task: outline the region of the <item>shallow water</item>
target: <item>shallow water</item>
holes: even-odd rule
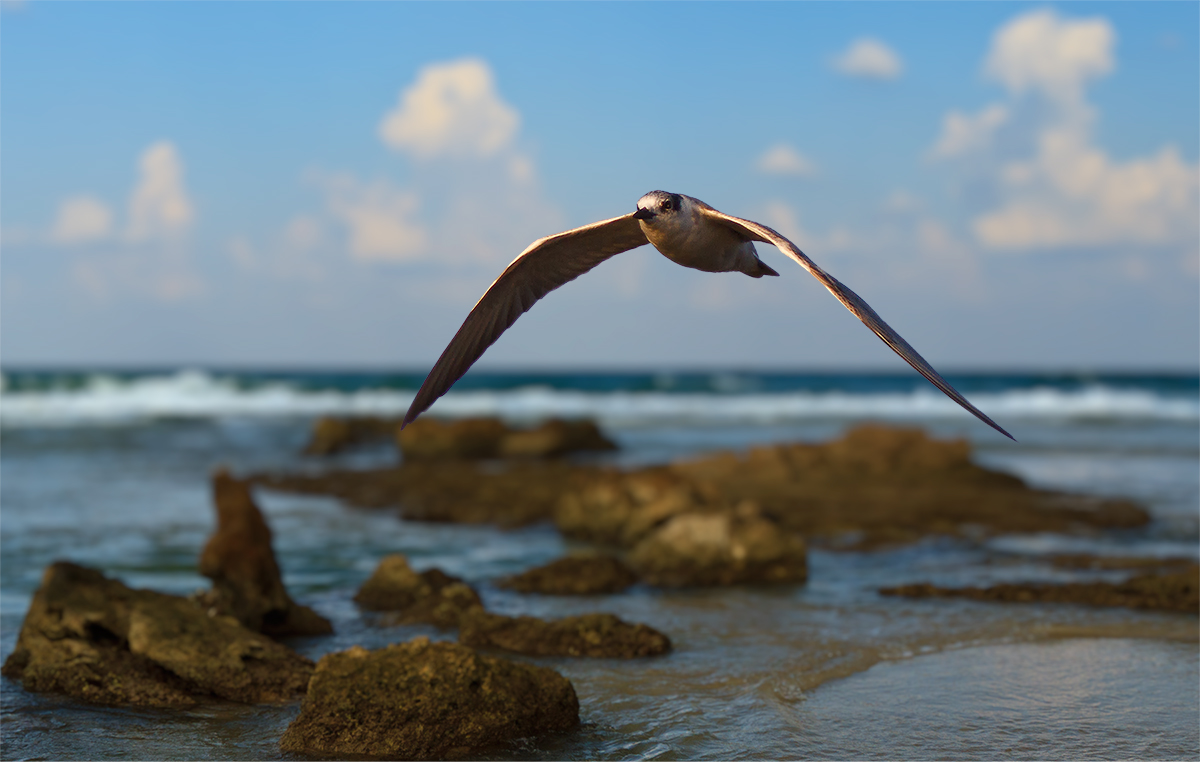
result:
[[[385,553],[405,552],[418,570],[436,566],[476,584],[491,610],[551,617],[606,610],[667,632],[677,647],[668,657],[638,661],[538,659],[570,677],[581,700],[582,729],[493,750],[492,758],[712,759],[731,758],[1195,758],[1200,755],[1198,632],[1196,616],[1074,607],[883,598],[876,589],[920,580],[955,585],[1024,580],[1121,579],[1121,573],[1056,569],[1046,556],[1059,552],[1196,557],[1200,552],[1200,415],[1173,417],[1190,403],[1191,385],[1178,394],[1150,384],[1125,396],[1163,414],[1036,415],[1001,421],[1023,441],[1017,446],[964,418],[920,414],[922,402],[904,415],[940,436],[970,436],[980,462],[1018,474],[1038,486],[1133,497],[1149,507],[1156,520],[1143,530],[1083,537],[1011,536],[980,542],[940,540],[874,553],[811,552],[809,584],[798,588],[656,591],[638,586],[626,594],[589,599],[524,596],[495,588],[490,580],[555,558],[571,548],[548,526],[515,530],[407,523],[389,514],[348,509],[331,500],[264,492],[258,496],[274,532],[276,552],[292,595],[334,621],[336,635],[291,643],[312,658],[356,644],[374,647],[420,635],[453,637],[424,626],[380,628],[349,599]],[[314,466],[297,456],[310,420],[288,406],[270,413],[239,397],[240,410],[163,403],[164,389],[185,397],[188,384],[211,396],[211,384],[168,377],[153,389],[158,412],[96,416],[96,392],[76,390],[94,410],[84,417],[8,412],[32,404],[9,384],[0,407],[0,657],[11,653],[24,612],[45,566],[59,557],[94,566],[132,585],[183,594],[208,585],[195,571],[196,558],[214,523],[206,478],[221,463],[240,471]],[[300,707],[253,707],[215,703],[182,713],[98,708],[25,692],[8,679],[0,681],[3,758],[179,759],[280,758],[277,739]],[[774,441],[821,441],[836,436],[860,416],[795,415],[793,400],[763,420],[759,400],[748,414],[726,415],[746,392],[727,378],[713,397],[721,415],[601,420],[624,448],[613,460],[630,465]],[[388,462],[393,453],[380,448],[339,459],[342,465]],[[999,386],[989,392],[1002,400],[1037,396]],[[475,392],[517,406],[502,390]],[[126,407],[142,398],[118,385]],[[863,380],[838,382],[857,395]],[[670,398],[660,406],[675,410],[684,404]],[[519,385],[512,395],[535,396]]]

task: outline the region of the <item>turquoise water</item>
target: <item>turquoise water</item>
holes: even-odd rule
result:
[[[496,414],[520,422],[561,414],[595,416],[623,448],[612,460],[631,465],[774,441],[823,441],[867,419],[922,426],[938,436],[967,436],[980,461],[1046,487],[1133,497],[1150,508],[1155,522],[1140,531],[1085,537],[1019,536],[978,543],[942,540],[871,554],[812,552],[809,584],[800,588],[657,592],[640,586],[625,594],[588,600],[525,597],[493,587],[494,578],[552,559],[571,548],[548,526],[517,530],[413,524],[387,514],[351,510],[327,499],[260,493],[289,590],[335,622],[336,635],[292,644],[312,657],[358,644],[373,648],[420,634],[447,637],[427,627],[377,628],[349,599],[385,553],[404,552],[418,569],[435,566],[468,579],[496,611],[554,617],[602,609],[669,633],[678,649],[666,658],[642,661],[537,660],[570,676],[581,698],[582,729],[497,750],[496,758],[1194,758],[1200,755],[1196,617],[1076,607],[1000,606],[958,601],[911,601],[877,596],[877,587],[921,581],[952,585],[1014,580],[1086,578],[1089,573],[1056,569],[1045,558],[1056,551],[1196,557],[1200,551],[1200,382],[1196,375],[1008,374],[949,376],[950,381],[1021,441],[1016,445],[984,427],[918,378],[900,375],[725,372],[472,374],[433,410],[441,415]],[[414,373],[264,373],[166,370],[118,373],[4,371],[0,406],[0,655],[7,657],[44,566],[60,557],[96,567],[133,585],[184,594],[207,585],[194,566],[213,522],[207,477],[218,464],[240,471],[314,466],[298,455],[313,416],[324,413],[402,414],[422,376]],[[185,713],[102,709],[29,693],[5,679],[1,682],[3,758],[184,759],[278,758],[277,738],[299,708],[211,704]],[[391,463],[394,453],[381,448],[344,456],[339,466]]]

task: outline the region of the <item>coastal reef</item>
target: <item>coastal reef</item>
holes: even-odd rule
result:
[[[394,510],[407,519],[520,526],[548,519],[568,538],[614,548],[627,554],[626,561],[653,584],[714,584],[801,581],[798,544],[782,542],[756,556],[737,537],[740,532],[750,539],[785,534],[826,548],[861,550],[911,543],[933,534],[977,538],[1006,533],[1072,533],[1137,528],[1150,522],[1146,511],[1132,502],[1033,489],[1016,477],[973,464],[966,440],[934,440],[918,429],[865,425],[849,430],[842,438],[823,444],[781,444],[752,448],[745,454],[722,452],[659,466],[627,470],[560,459],[548,460],[495,457],[488,459],[405,459],[397,466],[368,470],[331,470],[322,474],[261,473],[254,482],[270,489],[335,496],[354,506]],[[690,579],[683,571],[694,563],[679,563],[673,571],[647,562],[652,553],[635,551],[639,544],[657,534],[656,549],[701,537],[723,537],[721,555],[706,545],[706,562],[694,564],[699,572]],[[445,424],[429,419],[428,428],[445,427],[464,432],[496,429],[488,418]],[[717,558],[726,558],[729,569],[712,567]]]
[[[1187,561],[1173,564],[1160,562],[1156,565],[1164,568],[1141,572],[1120,583],[1098,581],[1057,584],[1037,582],[999,584],[987,587],[945,588],[926,583],[920,583],[880,589],[882,595],[916,598],[963,598],[981,601],[1016,603],[1030,603],[1035,602],[1120,607],[1200,614],[1200,565]],[[1096,558],[1087,568],[1136,568],[1154,565],[1143,559],[1122,565]]]
[[[245,703],[284,702],[303,695],[313,670],[312,662],[268,638],[241,625],[235,618],[204,609],[192,600],[148,590],[135,590],[92,569],[59,561],[47,568],[23,623],[15,649],[3,665],[3,675],[21,681],[28,691],[60,693],[89,703],[161,707],[190,705],[202,698],[219,698]]]
[[[401,429],[401,419],[382,417],[321,417],[314,423],[310,438],[302,452],[307,455],[332,456],[360,446],[393,441],[407,462],[437,460],[466,460],[496,458],[557,458],[580,452],[602,452],[618,449],[592,421],[551,419],[533,428],[510,427],[497,417],[472,418],[448,422],[425,416]]]
[[[434,568],[418,573],[411,569],[404,555],[394,554],[385,557],[353,598],[363,609],[385,613],[377,622],[382,627],[426,622],[446,629],[459,628],[459,643],[472,647],[494,649],[535,656],[555,656],[625,658],[660,655],[669,652],[672,644],[667,636],[643,624],[630,624],[610,614],[596,613],[549,621],[529,616],[512,617],[486,612],[477,592],[461,580]]]
[[[579,723],[579,703],[571,683],[553,670],[479,654],[465,646],[420,638],[373,651],[358,647],[325,656],[318,663],[298,718],[286,730],[279,745],[286,752],[337,756],[366,755],[405,759],[450,759],[476,756],[487,748],[514,739],[575,728]]]

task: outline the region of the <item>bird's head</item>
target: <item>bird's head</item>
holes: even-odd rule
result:
[[[684,197],[679,194],[674,194],[659,190],[648,192],[637,201],[637,209],[633,216],[644,223],[652,224],[656,221],[664,221],[670,219],[681,210],[684,204]]]

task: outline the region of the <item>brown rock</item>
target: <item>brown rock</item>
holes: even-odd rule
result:
[[[564,535],[573,539],[621,547],[631,547],[673,516],[697,512],[722,510],[727,504],[719,493],[709,485],[672,472],[664,468],[653,468],[627,474],[613,471],[598,473],[597,478],[580,490],[564,494],[555,508],[554,523]]]
[[[477,593],[461,580],[434,569],[419,573],[411,570],[404,555],[394,554],[383,558],[376,570],[355,595],[354,600],[365,609],[394,612],[383,624],[404,624],[418,622],[426,622],[442,627],[456,627],[465,611],[482,608],[482,603]]]
[[[617,450],[617,445],[604,436],[596,424],[589,420],[571,421],[552,419],[531,430],[509,430],[500,441],[499,452],[500,457],[545,458],[559,457],[577,452]]]
[[[945,588],[923,583],[880,589],[882,595],[909,597],[960,597],[974,600],[1000,602],[1046,602],[1161,610],[1200,614],[1200,565],[1191,562],[1187,567],[1137,575],[1123,583],[1093,582],[1060,584],[1040,583],[999,584],[989,587]]]
[[[280,745],[285,752],[339,756],[366,755],[396,759],[438,759],[477,756],[482,749],[513,739],[570,729],[578,725],[578,701],[570,682],[553,670],[483,655],[461,645],[429,642],[427,638],[419,638],[372,652],[358,647],[320,659],[299,716],[283,735]]]
[[[532,429],[512,429],[497,418],[471,418],[448,422],[423,416],[396,434],[397,444],[407,462],[437,460],[505,458],[555,458],[576,452],[614,450],[617,446],[602,434],[594,422],[552,419]]]
[[[603,658],[627,658],[660,655],[671,650],[670,640],[663,634],[645,625],[628,623],[610,614],[591,614],[548,621],[526,616],[510,617],[492,614],[479,609],[465,615],[460,623],[459,643],[478,648],[492,648],[534,656],[577,656]]]
[[[624,563],[613,556],[594,554],[580,554],[559,559],[550,563],[507,578],[498,583],[499,587],[511,589],[524,593],[537,593],[549,595],[593,595],[618,593],[639,581],[637,574]]]
[[[48,567],[24,621],[16,648],[4,664],[3,675],[22,681],[28,691],[62,693],[91,703],[145,706],[178,706],[193,703],[197,697],[217,697],[248,703],[288,701],[304,693],[313,663],[262,635],[245,629],[231,617],[210,615],[185,598],[129,588],[97,571],[60,561]]]
[[[327,634],[333,632],[331,623],[309,608],[293,602],[286,590],[273,552],[271,531],[251,495],[248,483],[235,479],[222,469],[213,476],[213,494],[217,517],[217,529],[204,548],[199,559],[199,571],[214,582],[213,592],[202,596],[202,604],[233,616],[248,628],[276,637]]]
[[[321,417],[314,422],[310,439],[302,452],[307,455],[320,456],[331,456],[352,448],[370,443],[387,441],[394,437],[400,423],[399,419],[376,417]]]
[[[1144,510],[1126,500],[1109,500],[1031,489],[1014,476],[988,470],[971,463],[966,442],[932,440],[919,430],[868,425],[849,430],[843,438],[821,445],[791,444],[751,449],[747,455],[720,454],[674,464],[671,469],[683,476],[711,483],[732,501],[750,499],[762,506],[763,513],[798,535],[844,549],[865,549],[912,542],[929,535],[988,535],[1012,533],[1092,531],[1097,528],[1130,528],[1146,524],[1150,518]]]
[[[421,417],[396,433],[396,440],[405,461],[456,459],[480,459],[497,457],[502,439],[508,428],[497,418],[471,418],[448,422],[430,417]]]
[[[505,527],[519,527],[549,518],[562,495],[578,488],[594,476],[596,470],[561,461],[511,460],[484,464],[468,461],[421,461],[391,468],[362,471],[340,470],[318,475],[264,475],[254,478],[255,483],[274,489],[307,494],[333,495],[355,506],[374,509],[393,508],[408,520],[465,523],[490,523]]]
[[[691,513],[675,516],[641,541],[629,555],[630,563],[648,584],[667,587],[704,586],[742,584],[802,584],[807,578],[806,546],[802,538],[787,531],[774,522],[761,516],[753,503],[746,502],[733,513]]]

